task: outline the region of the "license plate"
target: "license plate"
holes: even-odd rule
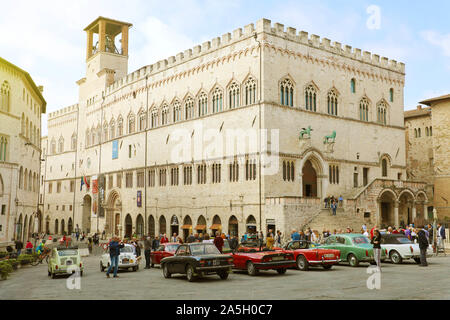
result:
[[[334,258],[335,257],[334,254],[325,254],[324,257],[327,258]]]
[[[66,260],[66,265],[72,265],[72,261],[68,260],[67,262]]]
[[[129,260],[127,259],[123,259],[122,262],[123,263],[127,264],[128,262],[129,264]]]
[[[278,257],[274,257],[273,256],[272,261],[280,261],[286,259],[282,256],[276,256]]]
[[[214,266],[219,266],[220,265],[220,261],[218,260],[214,260],[213,263]]]

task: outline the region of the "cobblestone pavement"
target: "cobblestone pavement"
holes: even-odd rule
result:
[[[145,270],[142,262],[139,271],[119,271],[119,278],[107,278],[99,269],[99,256],[84,257],[85,272],[81,280],[81,289],[67,289],[68,276],[63,276],[53,279],[47,276],[47,264],[24,267],[12,273],[8,279],[0,282],[0,300],[13,299],[179,299],[183,300],[200,299],[214,300],[257,299],[405,299],[450,299],[450,256],[429,258],[429,267],[423,268],[416,265],[413,260],[397,266],[387,262],[382,265],[381,290],[368,290],[366,282],[370,276],[367,272],[368,264],[362,264],[356,269],[344,264],[334,267],[328,271],[316,267],[306,272],[290,270],[284,275],[280,275],[274,271],[261,272],[258,276],[252,277],[242,272],[235,272],[225,281],[214,275],[208,276],[192,283],[187,282],[185,276],[175,275],[170,279],[165,279],[159,267]]]

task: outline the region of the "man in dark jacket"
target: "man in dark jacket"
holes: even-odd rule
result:
[[[114,277],[116,278],[118,277],[117,273],[120,253],[120,249],[124,247],[124,244],[121,242],[119,242],[119,238],[115,236],[109,244],[110,258],[111,262],[106,274],[106,275],[108,279],[112,268],[114,267]]]
[[[153,252],[154,251],[156,251],[160,245],[160,243],[159,236],[156,236],[154,240],[153,238],[152,245]]]
[[[152,242],[150,236],[149,236],[145,239],[144,244],[144,254],[146,262],[145,270],[146,269],[150,269],[150,255],[152,247]]]
[[[21,253],[22,248],[23,250],[23,243],[19,240],[18,239],[15,243],[15,248],[17,252],[17,256],[19,256]]]
[[[234,252],[235,252],[238,247],[239,243],[237,237],[238,236],[233,236],[229,241],[229,245],[231,250]]]
[[[428,266],[426,258],[427,251],[429,244],[425,231],[423,230],[423,226],[419,227],[420,231],[418,233],[418,240],[420,251],[420,258],[421,264],[419,265],[425,267]]]
[[[187,243],[191,243],[195,242],[196,238],[195,237],[192,233],[190,233],[186,240]]]

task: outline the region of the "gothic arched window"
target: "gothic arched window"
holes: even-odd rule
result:
[[[218,87],[216,87],[214,91],[212,96],[213,102],[213,108],[212,112],[214,113],[221,112],[223,109],[223,94],[222,90]]]
[[[194,99],[193,101],[192,97],[188,97],[185,102],[185,119],[188,120],[194,118]]]
[[[245,83],[245,105],[250,105],[255,103],[256,101],[256,82],[251,76]]]
[[[145,111],[143,110],[141,110],[138,114],[138,120],[139,118],[138,130],[141,131],[145,130],[147,126],[147,115]]]
[[[182,111],[180,102],[178,100],[175,100],[174,104],[173,102],[173,121],[174,123],[182,120]]]
[[[290,80],[289,79],[285,79],[281,82],[280,87],[280,104],[285,106],[289,106],[293,107],[294,86]]]
[[[235,82],[233,82],[230,86],[228,90],[229,90],[229,109],[231,109],[238,108],[240,105],[240,89],[239,85]]]
[[[327,99],[328,107],[328,114],[337,116],[338,114],[338,96],[335,90],[333,89],[329,91]]]
[[[198,116],[202,116],[207,114],[208,112],[208,99],[206,94],[202,92],[199,96],[198,101]]]
[[[369,101],[364,97],[363,97],[360,102],[359,108],[360,112],[359,114],[360,116],[360,120],[368,122],[369,120]]]
[[[378,123],[386,125],[387,123],[387,106],[385,102],[384,101],[380,101],[377,105],[377,121]]]
[[[161,125],[167,125],[169,122],[169,107],[166,105],[165,104],[162,108],[162,113],[161,111],[162,118],[161,116],[162,122],[161,120]]]
[[[6,81],[4,81],[0,89],[0,110],[2,110],[6,112],[9,112],[10,110],[10,86],[8,82]]]
[[[110,139],[114,139],[116,134],[115,129],[115,122],[114,118],[112,118],[109,124],[109,131]]]
[[[128,126],[128,134],[134,133],[135,131],[135,117],[133,113],[130,113],[128,116],[128,122],[127,120]]]
[[[159,122],[158,123],[159,117],[158,110],[156,108],[151,111],[151,126],[152,128],[156,128],[157,127]]]
[[[305,100],[306,110],[317,112],[317,92],[314,86],[312,85],[310,85],[305,88]]]
[[[120,115],[117,121],[117,137],[121,137],[123,134],[123,119],[121,115]]]
[[[351,93],[356,93],[356,80],[353,78],[352,77],[350,85],[351,89]]]

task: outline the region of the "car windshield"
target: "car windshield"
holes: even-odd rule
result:
[[[78,250],[58,250],[58,255],[61,256],[71,256],[78,255]]]
[[[132,253],[134,252],[132,247],[130,246],[124,246],[124,247],[120,249],[120,253]]]
[[[353,243],[358,244],[368,244],[369,242],[368,238],[366,237],[356,237],[352,238]]]
[[[165,251],[171,252],[175,252],[179,246],[179,244],[176,244],[172,245],[168,245],[165,247]]]
[[[215,245],[211,244],[212,245],[201,244],[203,245],[191,245],[190,247],[192,255],[201,255],[216,254],[220,254],[220,252]]]
[[[405,244],[410,244],[414,243],[411,241],[406,237],[396,237],[394,239],[396,240],[392,241],[392,243]]]

